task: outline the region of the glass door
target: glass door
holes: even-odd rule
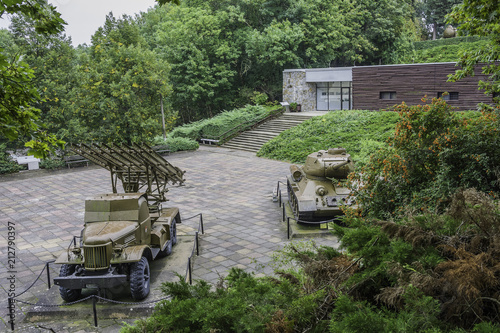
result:
[[[317,98],[316,109],[319,111],[328,111],[328,103],[329,99],[328,94],[328,83],[318,83],[316,84],[317,94]]]
[[[349,87],[342,87],[342,110],[350,110],[351,108],[351,88]]]

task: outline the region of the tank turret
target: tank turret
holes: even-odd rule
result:
[[[331,148],[327,150],[322,150],[313,153],[308,156],[303,166],[293,165],[290,166],[291,175],[287,177],[287,182],[288,196],[291,207],[295,215],[299,220],[310,221],[326,220],[342,214],[341,205],[354,205],[354,199],[349,197],[350,191],[345,185],[349,173],[354,170],[354,165],[351,157],[344,148]]]

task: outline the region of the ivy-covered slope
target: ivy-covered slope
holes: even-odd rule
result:
[[[394,112],[380,112],[351,110],[349,111],[334,111],[322,116],[314,117],[295,127],[282,133],[278,136],[265,144],[258,153],[258,156],[299,163],[304,162],[307,155],[315,151],[336,147],[346,148],[358,165],[365,164],[372,153],[386,144],[386,140],[394,133],[395,125],[398,119],[398,114]]]

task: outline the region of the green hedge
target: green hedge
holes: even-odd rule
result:
[[[467,36],[463,37],[447,38],[432,40],[414,42],[414,48],[418,51],[436,47],[459,44],[464,43],[474,43],[480,41],[486,41],[488,38],[477,36]]]
[[[245,122],[265,117],[269,113],[270,109],[263,106],[249,106],[231,111],[225,111],[215,117],[184,125],[176,128],[169,133],[169,137],[173,138],[180,137],[189,138],[195,140],[199,140],[202,138],[216,138],[231,129]]]
[[[455,62],[459,60],[460,54],[466,51],[473,51],[479,49],[488,45],[488,41],[483,39],[472,42],[453,44],[439,45],[437,43],[435,47],[422,49],[416,51],[413,59],[411,59],[413,63],[426,63],[449,62]]]
[[[168,146],[171,152],[191,150],[195,150],[199,148],[198,142],[192,139],[184,137],[177,137],[173,138],[168,136],[164,141],[162,136],[156,136],[153,141],[153,145],[164,145]]]

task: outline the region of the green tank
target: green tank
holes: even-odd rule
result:
[[[322,150],[309,154],[303,166],[293,165],[290,166],[291,175],[287,176],[287,186],[289,202],[296,218],[300,221],[316,221],[327,220],[343,214],[341,206],[346,205],[350,206],[354,204],[354,198],[349,197],[350,191],[346,186],[346,181],[349,173],[354,170],[354,165],[351,157],[344,148],[331,148],[327,150]]]

